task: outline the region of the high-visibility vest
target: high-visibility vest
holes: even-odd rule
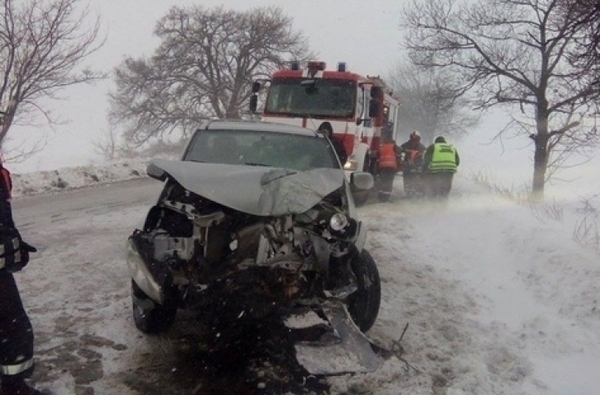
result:
[[[398,165],[396,156],[395,147],[395,143],[384,143],[380,146],[378,168],[381,169],[385,169],[396,170]]]
[[[429,173],[446,172],[450,172],[454,173],[457,171],[456,156],[456,150],[454,146],[450,144],[446,143],[435,143],[431,159],[429,166]]]

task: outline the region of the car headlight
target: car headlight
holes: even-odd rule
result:
[[[356,160],[354,159],[348,159],[344,165],[344,170],[356,170],[358,165]]]
[[[332,216],[330,220],[329,225],[332,230],[337,232],[341,232],[349,223],[348,219],[346,215],[342,213],[337,213]]]

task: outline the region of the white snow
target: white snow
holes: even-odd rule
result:
[[[600,313],[599,306],[600,262],[597,245],[580,245],[573,237],[575,225],[587,214],[596,219],[593,208],[583,212],[582,195],[570,196],[566,191],[559,202],[536,207],[517,204],[473,183],[466,174],[458,174],[448,204],[421,203],[400,199],[401,180],[397,177],[395,199],[392,203],[372,203],[360,208],[360,214],[368,228],[367,247],[378,264],[382,281],[383,301],[378,319],[368,336],[390,350],[408,322],[408,328],[401,342],[404,352],[387,360],[377,372],[338,376],[330,379],[333,394],[353,393],[387,395],[408,394],[463,395],[467,394],[594,395],[600,392]],[[149,206],[145,200],[133,207],[114,212],[90,213],[89,223],[80,224],[94,230],[94,237],[75,233],[67,206],[62,221],[51,222],[46,229],[31,228],[25,210],[15,218],[26,240],[29,233],[37,240],[44,238],[41,254],[17,277],[36,332],[74,331],[74,337],[93,334],[113,340],[99,352],[105,376],[123,369],[132,354],[120,355],[118,344],[126,344],[130,348],[146,348],[152,346],[131,333],[129,295],[123,262],[114,261],[112,254],[118,257],[124,244],[129,225],[140,219]],[[94,167],[65,168],[57,171],[14,175],[16,206],[27,195],[59,191],[138,177],[145,172],[145,161]],[[87,314],[105,317],[107,325],[85,329],[85,324],[65,320],[59,328],[42,318],[51,314],[68,317]],[[101,264],[84,263],[88,282],[72,287],[76,272],[83,269],[71,262],[82,247]],[[94,386],[97,394],[134,394],[123,384],[108,384],[100,379]],[[66,371],[63,381],[49,384],[58,395],[68,395],[73,386]],[[114,282],[114,294],[97,295],[89,292],[99,282]],[[53,239],[58,232],[72,239],[68,248],[53,247]],[[52,354],[53,339],[37,339],[45,342],[42,352]],[[598,196],[598,182],[588,185],[589,197]],[[551,217],[552,207],[563,214]],[[69,185],[60,188],[59,178]],[[102,267],[119,268],[113,272]]]
[[[91,165],[85,166],[67,167],[55,170],[32,172],[18,174],[16,173],[12,174],[13,188],[13,197],[17,197],[25,195],[33,195],[41,193],[56,192],[97,185],[145,177],[146,173],[147,160],[143,159],[137,159],[133,160],[124,160],[108,163],[104,165]],[[10,165],[6,166],[10,171]]]

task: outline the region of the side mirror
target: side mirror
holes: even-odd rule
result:
[[[371,173],[363,172],[354,172],[350,174],[350,184],[356,188],[362,190],[368,190],[374,187],[374,179]]]
[[[315,85],[317,81],[314,79],[305,79],[300,82],[300,85],[305,86],[313,86]]]
[[[257,109],[258,100],[258,96],[255,94],[253,94],[250,98],[249,106],[251,114],[252,113],[256,113]]]
[[[356,119],[356,125],[361,125],[363,123],[363,119],[359,117],[359,118]]]
[[[147,175],[155,179],[160,181],[164,181],[167,177],[167,175],[165,171],[161,168],[156,165],[152,162],[150,162],[147,166]]]
[[[380,113],[381,107],[380,103],[377,102],[373,100],[371,100],[369,104],[369,116],[370,118],[374,118],[378,116]]]
[[[371,86],[370,94],[371,98],[374,98],[381,97],[383,93],[383,89],[381,87],[377,86],[373,86],[372,88]]]
[[[261,86],[260,82],[256,81],[252,83],[252,85],[251,90],[253,94],[259,93]]]
[[[308,85],[310,86],[306,87],[305,91],[307,95],[314,95],[318,93],[319,92],[319,88],[314,85]]]

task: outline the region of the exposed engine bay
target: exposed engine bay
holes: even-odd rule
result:
[[[174,183],[165,189],[160,205],[154,206],[139,237],[152,249],[152,259],[157,262],[164,263],[173,277],[172,284],[185,290],[184,302],[188,294],[202,292],[213,295],[211,287],[216,286],[222,291],[245,292],[254,295],[260,290],[274,300],[282,303],[300,298],[310,299],[322,295],[322,286],[328,272],[330,257],[339,258],[347,254],[350,244],[355,238],[358,225],[354,220],[351,224],[340,209],[342,196],[338,191],[334,191],[315,207],[302,214],[273,217],[260,217],[233,210],[203,198],[182,188],[178,183]],[[238,313],[252,314],[252,310]],[[244,290],[244,283],[249,289]]]

